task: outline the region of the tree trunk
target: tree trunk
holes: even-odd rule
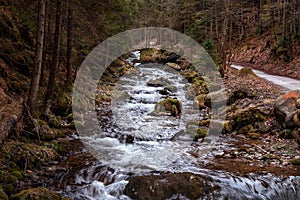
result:
[[[51,104],[54,92],[55,78],[58,65],[59,61],[60,40],[62,21],[62,4],[61,0],[57,0],[56,7],[56,16],[54,40],[54,47],[52,57],[51,69],[48,83],[47,92],[45,98],[45,112],[47,115],[50,111]]]
[[[28,98],[27,104],[30,110],[35,110],[35,101],[38,93],[39,87],[39,83],[40,79],[42,62],[43,54],[44,34],[45,20],[45,0],[40,0],[39,3],[39,10],[38,25],[36,45],[35,58],[35,62],[31,81],[30,90]]]
[[[72,56],[73,46],[73,15],[72,0],[69,0],[68,14],[68,19],[67,36],[67,82],[68,86],[71,86],[72,84],[72,71],[73,65],[72,60],[73,54]]]

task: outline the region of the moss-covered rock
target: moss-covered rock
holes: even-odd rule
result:
[[[167,53],[163,53],[163,51],[156,49],[142,49],[140,52],[140,62],[143,63],[150,63],[167,61],[168,59],[168,55]]]
[[[58,131],[55,130],[50,128],[50,127],[46,125],[42,125],[39,130],[39,135],[41,140],[46,141],[50,141],[55,139],[58,135]]]
[[[21,179],[23,177],[23,173],[19,170],[13,170],[11,173],[11,175],[17,178],[17,179]]]
[[[240,128],[237,130],[237,134],[241,134],[246,135],[249,133],[250,133],[251,130],[253,130],[253,126],[250,124],[245,126],[244,126]]]
[[[223,125],[223,128],[222,133],[226,134],[227,133],[231,133],[232,131],[232,126],[230,122],[231,121],[225,121]]]
[[[243,68],[238,71],[238,75],[241,76],[252,76],[256,77],[256,75],[250,67],[246,67],[244,68]]]
[[[289,128],[300,127],[300,109],[297,108],[297,101],[300,100],[300,90],[295,90],[287,93],[277,98],[275,103],[274,110],[276,117],[281,124],[284,128]]]
[[[161,87],[170,85],[171,83],[170,81],[166,79],[161,77],[161,78],[150,80],[147,82],[147,85],[151,87]]]
[[[190,83],[194,83],[196,80],[201,81],[199,80],[204,81],[204,79],[200,76],[199,72],[198,72],[194,70],[187,70],[182,72],[181,71],[181,75]]]
[[[182,104],[178,99],[174,98],[166,98],[165,100],[158,102],[155,106],[155,111],[158,112],[164,113],[168,114],[168,113],[172,115],[170,116],[180,116],[182,109]]]
[[[195,139],[195,140],[205,138],[207,136],[208,132],[208,130],[204,128],[198,128],[196,132]]]
[[[59,116],[49,115],[48,118],[48,122],[50,127],[55,128],[60,128],[61,124],[61,117]]]
[[[6,144],[2,147],[2,151],[6,156],[7,160],[9,160],[17,164],[20,169],[30,169],[32,170],[44,163],[45,163],[51,160],[55,160],[59,157],[57,153],[54,149],[42,146],[37,145],[33,143],[26,143],[14,141],[10,141],[5,143]]]
[[[232,118],[232,122],[234,127],[238,129],[239,129],[250,124],[252,125],[253,124],[256,122],[262,122],[266,121],[266,119],[264,115],[262,114],[260,110],[253,107],[247,107],[249,108],[242,109],[237,111]]]
[[[298,158],[294,159],[293,159],[288,162],[292,164],[292,165],[296,165],[299,166],[300,164],[300,158],[296,159]]]
[[[0,173],[0,183],[7,183],[5,184],[16,183],[18,180],[19,179],[7,171],[1,170]]]
[[[57,193],[49,190],[45,188],[31,188],[33,189],[24,190],[19,193],[15,195],[10,199],[14,200],[63,200],[63,198]]]
[[[174,195],[179,195],[175,199],[180,199],[180,195],[192,200],[201,199],[205,194],[209,194],[215,190],[219,190],[220,188],[214,187],[210,184],[210,180],[195,174],[187,173],[181,173],[179,174],[168,174],[158,175],[140,176],[132,177],[129,181],[125,188],[124,193],[128,196],[133,199],[144,200],[163,200],[171,198],[174,199]]]
[[[193,105],[195,109],[203,109],[207,107],[205,104],[206,96],[205,94],[201,94],[199,95],[194,98]]]
[[[175,63],[167,62],[169,63],[166,63],[167,66],[173,68],[173,69],[178,71],[181,70],[181,66]]]

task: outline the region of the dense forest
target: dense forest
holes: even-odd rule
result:
[[[279,87],[256,79],[255,75],[247,78],[241,77],[230,69],[230,64],[235,63],[277,75],[300,79],[300,0],[187,0],[183,1],[175,0],[84,0],[42,0],[36,1],[28,0],[18,1],[0,0],[0,117],[0,141],[2,145],[0,155],[0,199],[33,199],[37,196],[47,194],[49,199],[67,199],[49,190],[60,191],[59,184],[49,187],[49,181],[55,172],[44,168],[56,160],[63,160],[71,154],[76,154],[84,148],[80,142],[71,142],[67,139],[76,133],[72,112],[72,87],[81,64],[94,47],[114,35],[127,30],[144,27],[165,27],[187,35],[202,45],[214,60],[228,90],[228,117],[229,125],[224,124],[225,132],[247,132],[247,138],[254,139],[260,136],[251,133],[253,127],[260,133],[263,128],[262,121],[272,128],[272,134],[282,139],[293,139],[296,143],[287,143],[295,147],[287,157],[292,160],[289,164],[299,165],[299,144],[300,93],[290,93],[278,101],[292,98],[294,105],[293,115],[286,124],[281,124],[273,112],[265,111],[276,105],[275,99],[281,94]],[[99,98],[103,101],[109,101],[111,97],[110,91],[121,76],[132,70],[133,66],[125,61],[131,53],[127,53],[109,67],[99,83]],[[176,58],[176,63],[181,66],[177,70],[200,92],[195,92],[197,97],[193,100],[199,103],[203,108],[207,108],[208,91],[202,89],[204,80],[197,76],[191,67],[182,67],[184,62]],[[126,187],[127,195],[134,199],[142,199],[131,192],[132,188],[141,187],[138,182],[143,181],[147,184],[158,181],[154,175],[150,175],[149,180],[137,177]],[[194,181],[186,183],[186,174],[182,172],[180,180],[189,185],[191,191],[200,181],[203,187],[203,177],[196,175]],[[176,186],[173,192],[181,191],[176,184],[179,178],[167,173],[166,179]],[[159,60],[170,61],[172,53],[159,52]],[[256,106],[240,117],[236,114],[245,110],[244,104]],[[289,169],[292,175],[300,176],[299,168]],[[279,174],[284,170],[276,166],[271,173]],[[281,160],[281,157],[263,157],[263,161],[271,159]],[[254,172],[242,164],[244,168],[243,174]],[[78,164],[78,169],[74,167],[74,175],[85,164]],[[250,143],[264,153],[270,150],[261,150],[258,144]],[[191,199],[196,199],[193,192],[186,195]],[[224,170],[224,167],[216,166],[209,169]],[[258,87],[251,91],[242,90],[253,86]],[[146,63],[150,61],[142,55],[140,59]],[[145,49],[144,54],[158,54]],[[175,116],[180,112],[177,101]],[[171,185],[164,185],[163,190],[169,190]],[[248,104],[240,99],[251,98]],[[200,126],[208,126],[206,121],[202,121]],[[207,185],[206,192],[214,189]],[[236,152],[226,152],[231,156]],[[141,189],[145,196],[149,194]],[[256,121],[250,123],[249,118]],[[256,171],[269,169],[260,168]],[[158,197],[164,199],[170,196]],[[169,102],[162,102],[163,106]],[[111,173],[112,169],[106,169]]]

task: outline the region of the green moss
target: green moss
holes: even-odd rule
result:
[[[50,145],[58,154],[67,154],[69,152],[67,147],[66,144],[55,141],[53,142],[51,142]]]
[[[7,195],[3,190],[3,189],[0,185],[0,199],[3,200],[8,200],[9,199]]]
[[[238,71],[238,75],[241,76],[252,76],[256,77],[256,75],[250,67],[246,67],[244,68],[243,68]]]
[[[205,138],[207,136],[208,132],[208,130],[204,128],[198,128],[196,132],[195,140],[196,139]]]
[[[32,189],[24,190],[17,194],[12,197],[12,200],[62,200],[62,198],[59,194],[49,190],[45,188],[34,188]]]
[[[292,159],[294,160],[290,160],[289,163],[293,165],[300,165],[300,159]]]
[[[199,72],[192,70],[188,70],[190,71],[185,71],[180,74],[190,83],[199,83],[203,84],[201,83],[205,82],[203,78],[199,75]]]
[[[155,106],[155,111],[170,113],[171,113],[172,116],[179,116],[181,114],[182,106],[181,102],[178,99],[174,98],[166,98],[165,100],[158,102]]]
[[[223,125],[223,129],[222,133],[231,133],[232,131],[232,126],[230,122],[229,121],[225,121]]]
[[[41,164],[45,163],[51,160],[54,160],[58,158],[58,156],[57,152],[53,149],[41,146],[39,146],[33,143],[27,143],[12,141],[10,141],[5,143],[5,145],[2,149],[3,153],[6,155],[6,159],[17,164],[20,169],[34,169]]]
[[[155,49],[143,49],[142,51],[141,49],[140,61],[143,62],[151,62],[155,61],[154,54],[155,56]]]
[[[11,172],[12,175],[18,179],[21,179],[23,176],[22,172],[17,170],[15,170]]]
[[[61,124],[61,117],[59,116],[57,117],[53,115],[49,115],[48,118],[48,122],[50,127],[56,128],[60,128]]]
[[[207,120],[202,120],[199,122],[199,126],[202,126],[209,127],[210,123],[210,119],[205,119]]]
[[[0,184],[1,182],[4,183],[8,184],[12,183],[16,183],[18,180],[18,178],[14,176],[7,171],[0,171]]]

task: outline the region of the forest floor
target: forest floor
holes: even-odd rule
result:
[[[207,163],[203,167],[211,169],[222,170],[243,175],[254,172],[269,172],[276,175],[290,176],[291,175],[300,175],[300,166],[297,166],[300,156],[300,146],[294,139],[285,137],[283,133],[288,130],[282,129],[273,112],[275,102],[277,97],[281,95],[282,88],[279,86],[262,79],[256,76],[249,75],[243,76],[238,76],[238,71],[234,69],[230,69],[226,79],[224,79],[225,84],[228,91],[242,91],[248,94],[228,107],[227,117],[228,121],[242,113],[240,111],[244,110],[249,113],[253,109],[258,109],[261,114],[265,115],[265,127],[254,127],[256,123],[251,114],[246,117],[246,124],[252,124],[252,130],[243,130],[246,126],[238,128],[229,134],[222,135],[220,139],[229,142],[232,149],[228,150],[223,150],[217,153],[211,161]],[[236,121],[236,126],[238,126],[239,121]]]

